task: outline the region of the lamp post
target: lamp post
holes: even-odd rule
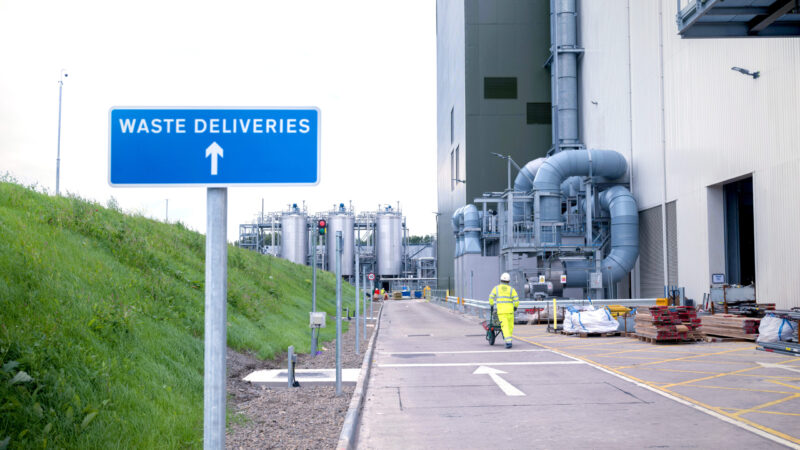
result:
[[[60,151],[61,129],[61,122],[62,100],[63,81],[68,75],[63,68],[60,73],[58,84],[59,84],[59,97],[58,120],[57,154],[56,177],[56,196],[60,195]]]

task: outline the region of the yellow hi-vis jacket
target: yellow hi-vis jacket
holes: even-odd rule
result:
[[[495,305],[495,301],[497,305],[496,309],[498,314],[513,314],[515,308],[519,306],[519,298],[517,293],[514,288],[507,284],[502,283],[494,287],[489,297],[490,305]]]

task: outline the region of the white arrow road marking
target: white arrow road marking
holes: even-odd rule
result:
[[[800,373],[800,369],[795,368],[780,364],[771,363],[757,362],[760,365],[765,368],[777,368],[791,371]]]
[[[206,150],[206,158],[211,157],[211,175],[217,175],[218,171],[218,157],[223,157],[223,150],[216,142],[212,142],[212,143]]]
[[[480,366],[472,374],[488,374],[491,378],[507,396],[524,396],[527,395],[499,376],[499,374],[506,374],[504,371],[485,366]]]

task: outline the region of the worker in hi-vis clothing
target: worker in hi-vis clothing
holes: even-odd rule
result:
[[[489,297],[490,306],[490,310],[494,308],[496,303],[497,312],[505,342],[506,348],[511,348],[513,335],[514,321],[514,314],[519,305],[519,298],[517,293],[514,288],[509,285],[510,277],[509,273],[503,273],[500,278],[501,283],[494,287]]]

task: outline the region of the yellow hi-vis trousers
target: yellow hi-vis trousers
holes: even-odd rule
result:
[[[502,314],[498,314],[498,318],[501,324],[501,329],[506,343],[511,343],[513,338],[514,318],[515,316],[513,312],[512,313]]]

